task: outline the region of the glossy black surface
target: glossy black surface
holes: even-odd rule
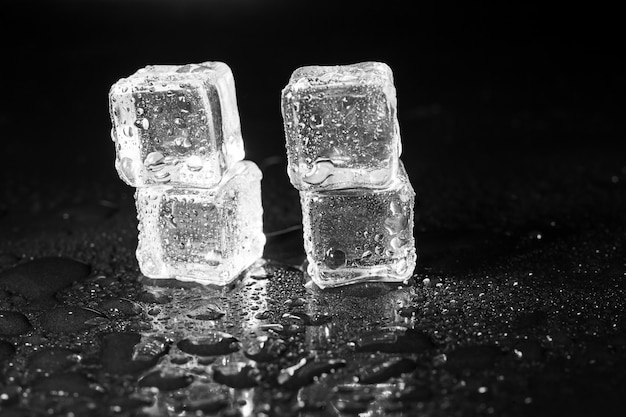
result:
[[[253,2],[90,2],[65,2],[8,4],[2,19],[20,22],[13,30],[4,24],[3,95],[0,111],[2,163],[0,167],[0,404],[1,415],[295,415],[500,416],[621,415],[626,356],[625,287],[626,202],[623,105],[624,69],[617,58],[615,14],[605,8],[551,8],[525,4],[456,6],[450,4],[422,5],[414,9],[396,4],[303,2],[297,6],[277,0],[261,8]],[[147,64],[192,62],[217,59],[229,63],[235,76],[247,157],[262,167],[265,230],[268,237],[264,262],[229,287],[219,288],[141,277],[134,255],[137,236],[133,192],[115,174],[106,95],[112,82]],[[417,194],[415,234],[420,259],[408,285],[367,284],[320,291],[304,275],[298,196],[286,176],[279,93],[296,66],[355,62],[369,59],[386,61],[394,70],[404,151],[402,158]]]

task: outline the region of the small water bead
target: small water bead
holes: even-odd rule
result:
[[[146,118],[140,118],[135,121],[135,126],[144,130],[146,130],[149,128],[150,124],[148,119]]]
[[[174,139],[174,143],[176,146],[180,146],[185,148],[189,148],[192,146],[192,142],[190,140],[188,136],[184,135],[185,136],[178,136]]]
[[[170,172],[165,170],[161,170],[153,174],[155,179],[156,180],[163,183],[171,181],[170,180]]]
[[[144,164],[148,170],[155,171],[161,170],[164,166],[164,156],[162,153],[157,151],[158,152],[152,152],[147,155],[144,161]]]
[[[332,172],[335,166],[331,160],[327,159],[319,159],[309,168],[303,164],[300,167],[304,181],[310,184],[316,185],[323,183],[326,179],[332,175]]]
[[[346,264],[346,254],[342,250],[335,248],[331,248],[326,251],[324,262],[327,266],[332,269],[336,269],[342,267]]]
[[[186,164],[189,170],[192,171],[196,172],[202,170],[203,166],[203,162],[201,158],[197,155],[193,155],[186,159]]]
[[[134,162],[131,158],[125,157],[123,157],[120,162],[120,168],[123,174],[127,179],[130,183],[135,181],[135,175]]]

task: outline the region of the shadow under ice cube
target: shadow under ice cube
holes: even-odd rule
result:
[[[397,178],[388,187],[381,189],[348,189],[325,191],[300,191],[303,217],[304,244],[308,262],[308,273],[316,284],[321,287],[334,287],[357,282],[372,281],[404,281],[410,278],[416,265],[416,253],[413,232],[414,217],[413,217],[415,194],[404,168],[400,162]]]
[[[399,128],[396,112],[397,103],[392,71],[386,64],[377,62],[365,62],[357,64],[338,66],[308,66],[299,68],[293,72],[288,84],[282,91],[282,107],[288,159],[288,173],[293,185],[301,191],[358,187],[383,188],[391,183],[397,172],[397,162],[401,152]]]
[[[152,278],[175,278],[219,285],[230,283],[241,272],[262,256],[265,240],[262,228],[261,172],[252,161],[240,161],[227,171],[223,181],[213,188],[185,188],[162,186],[138,188],[135,195],[139,224],[139,241],[137,256],[142,274]]]
[[[109,99],[110,113],[113,125],[112,138],[116,145],[116,168],[121,178],[130,185],[136,187],[159,184],[179,184],[187,186],[209,186],[217,183],[227,168],[244,157],[244,150],[232,72],[226,64],[219,62],[206,62],[200,64],[147,66],[128,77],[119,80],[110,88]]]

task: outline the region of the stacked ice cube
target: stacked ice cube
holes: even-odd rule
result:
[[[323,288],[365,281],[406,281],[412,274],[417,262],[413,232],[414,191],[400,159],[401,143],[396,112],[396,96],[392,72],[387,64],[376,62],[364,62],[351,65],[335,66],[307,66],[296,69],[282,92],[282,107],[288,159],[288,174],[292,183],[300,192],[303,220],[304,244],[308,262],[308,273],[316,284]]]
[[[226,64],[219,62],[205,62],[201,64],[148,66],[113,84],[109,94],[109,107],[113,128],[111,134],[116,147],[116,168],[121,179],[137,189],[135,196],[139,227],[138,262],[143,275],[154,278],[174,278],[221,285],[229,282],[262,255],[265,239],[262,229],[261,172],[253,162],[244,160],[244,150],[232,72]]]

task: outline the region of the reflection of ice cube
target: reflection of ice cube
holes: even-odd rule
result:
[[[389,187],[381,189],[350,189],[323,191],[304,191],[300,193],[303,216],[304,244],[309,264],[308,271],[315,283],[322,287],[330,287],[365,281],[403,281],[411,277],[416,263],[415,243],[413,233],[413,215],[415,194],[402,164],[400,163],[397,177]]]
[[[289,165],[288,171],[292,184],[300,190],[317,190],[355,187],[384,188],[393,180],[397,171],[397,161],[401,152],[399,129],[396,113],[396,94],[391,70],[386,64],[375,62],[365,62],[357,64],[340,66],[309,66],[296,69],[282,93],[282,108]]]
[[[139,222],[139,241],[137,256],[142,274],[152,278],[177,278],[215,284],[225,284],[233,280],[241,271],[249,266],[262,255],[265,239],[262,229],[261,172],[252,161],[240,161],[228,170],[220,183],[212,188],[192,188],[161,186],[141,187],[136,190],[136,203]]]
[[[244,157],[233,75],[230,69],[226,64],[217,61],[180,66],[170,65],[147,66],[126,78],[121,79],[112,86],[109,95],[110,116],[113,124],[112,137],[116,145],[116,167],[121,178],[130,185],[135,187],[156,184],[182,184],[188,186],[210,186],[217,183],[227,168]]]

